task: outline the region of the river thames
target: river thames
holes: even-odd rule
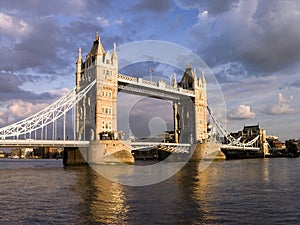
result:
[[[277,158],[275,159],[262,159],[219,161],[214,162],[203,172],[198,171],[198,165],[194,163],[189,163],[175,175],[163,182],[149,186],[131,187],[112,182],[104,178],[88,166],[64,167],[61,160],[20,160],[6,159],[0,160],[0,176],[1,180],[0,193],[0,224],[110,224],[299,224],[300,220],[300,159]]]

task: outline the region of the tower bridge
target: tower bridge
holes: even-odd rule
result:
[[[119,73],[117,50],[116,44],[114,44],[112,53],[105,50],[97,33],[92,46],[84,61],[79,48],[76,64],[76,87],[56,102],[39,112],[19,122],[7,126],[0,129],[0,147],[17,146],[47,146],[71,148],[78,147],[85,150],[85,160],[92,162],[97,162],[107,155],[115,155],[120,161],[133,162],[131,150],[155,148],[169,152],[188,153],[190,145],[203,143],[208,137],[207,130],[207,112],[206,83],[204,74],[198,79],[195,70],[188,64],[183,74],[181,81],[177,82],[175,74],[172,86],[161,80],[156,82]],[[143,142],[133,142],[129,144],[122,141],[122,134],[117,127],[117,104],[118,92],[151,97],[171,101],[173,105],[174,137],[173,143]],[[66,137],[67,113],[71,110],[73,133],[73,141]],[[63,136],[62,140],[57,140],[57,121],[62,117]],[[252,147],[249,145],[241,144],[235,139],[230,139],[233,144],[239,147]],[[219,125],[220,130],[224,131],[223,127]],[[226,137],[231,137],[225,132]],[[49,125],[52,132],[49,133]]]

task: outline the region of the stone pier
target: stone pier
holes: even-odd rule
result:
[[[134,158],[131,153],[130,147],[130,143],[126,141],[120,140],[98,140],[94,141],[90,141],[88,148],[79,148],[81,149],[75,147],[71,148],[64,148],[64,165],[81,165],[89,163],[90,164],[116,163],[120,163],[133,164],[134,162]]]
[[[190,159],[190,161],[199,161],[203,159],[206,160],[223,160],[225,159],[225,155],[222,152],[220,148],[220,144],[217,143],[212,141],[212,142],[206,140],[202,143],[197,144],[191,147],[195,149],[194,152],[191,152]]]

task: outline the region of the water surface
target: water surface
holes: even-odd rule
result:
[[[0,160],[0,224],[140,224],[294,224],[299,224],[300,218],[300,192],[299,159],[277,158],[279,159],[261,159],[222,161],[213,162],[205,171],[199,172],[197,163],[189,163],[173,177],[161,183],[143,187],[131,187],[112,182],[104,178],[88,166],[64,167],[61,160]]]

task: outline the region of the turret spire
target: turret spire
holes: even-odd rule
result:
[[[79,48],[78,51],[78,55],[76,65],[76,86],[79,87],[81,79],[81,71],[82,61],[81,48]]]
[[[202,75],[201,80],[202,78],[202,84],[206,84],[205,76],[204,75],[204,71],[202,69]]]
[[[174,72],[173,77],[174,75],[173,86],[176,87],[177,87],[177,83],[176,74]]]
[[[81,48],[78,49],[78,54],[77,63],[81,63],[82,61],[82,59]]]
[[[116,42],[115,44],[114,42],[113,47],[112,60],[115,60],[113,59],[117,60],[118,59],[116,47]]]
[[[194,89],[198,86],[197,81],[196,69],[195,68],[192,70],[193,82],[194,84],[193,85]]]
[[[99,41],[100,43],[100,39],[99,34],[97,31],[96,34],[94,41]]]
[[[96,35],[94,39],[94,43],[92,47],[92,49],[91,49],[89,54],[92,55],[102,55],[106,52],[105,51],[102,45],[100,37],[97,31],[96,34]]]

